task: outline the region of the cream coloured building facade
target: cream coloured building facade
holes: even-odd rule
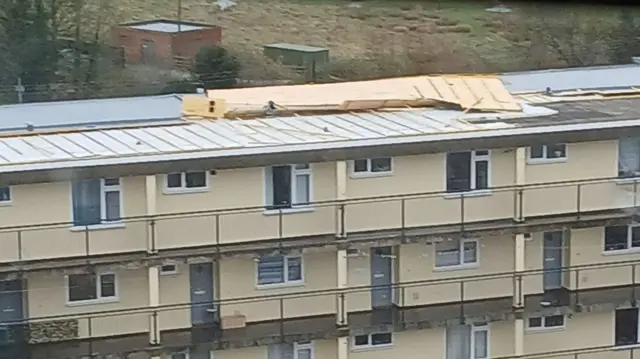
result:
[[[639,112],[633,110],[640,102],[624,93],[608,97],[530,94],[509,95],[495,79],[416,78],[459,97],[444,99],[461,109],[441,109],[438,103],[411,103],[412,109],[330,109],[331,114],[309,114],[302,102],[282,89],[211,91],[209,98],[226,100],[229,109],[243,96],[258,105],[267,97],[289,109],[300,105],[298,116],[286,112],[234,121],[187,118],[182,124],[155,124],[74,132],[12,133],[0,137],[0,266],[3,278],[0,296],[3,350],[13,358],[79,358],[84,356],[166,358],[335,359],[409,357],[480,359],[522,356],[576,358],[629,357],[639,343],[636,298],[640,237],[633,224],[640,190],[634,176],[640,172]],[[363,94],[359,101],[403,98],[402,86],[388,83],[394,94]],[[293,91],[322,91],[320,84]],[[338,102],[328,94],[318,92],[314,97]],[[489,89],[481,96],[477,84]]]

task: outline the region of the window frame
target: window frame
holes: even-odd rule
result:
[[[310,358],[308,359],[314,359],[315,355],[314,352],[314,348],[313,341],[310,341],[306,342],[294,342],[293,345],[294,358],[292,359],[299,359],[299,355],[298,351],[301,350],[309,349],[310,351]]]
[[[620,348],[637,347],[640,343],[640,309],[631,307],[623,307],[621,308],[617,308],[613,310],[614,319],[613,348]],[[616,342],[617,323],[616,316],[618,310],[628,310],[633,308],[636,312],[637,317],[636,319],[637,323],[636,328],[636,343],[625,344],[617,345]]]
[[[603,253],[610,255],[614,254],[636,252],[640,251],[640,245],[633,247],[633,228],[640,228],[640,224],[631,224],[626,226],[627,232],[627,248],[621,249],[613,249],[607,250],[607,239],[606,232],[607,228],[618,227],[625,227],[625,225],[617,226],[608,226],[604,227],[603,240]]]
[[[65,277],[66,301],[67,306],[78,306],[91,304],[102,303],[117,302],[119,299],[119,293],[118,284],[119,280],[118,276],[115,272],[109,271],[104,272],[88,273],[83,273],[67,275]],[[72,301],[70,297],[70,290],[69,277],[72,275],[96,275],[96,289],[95,287],[96,299],[80,300]],[[107,275],[113,275],[114,279],[114,296],[104,297],[101,295],[102,287],[102,277]]]
[[[527,149],[527,163],[532,164],[538,164],[555,163],[566,162],[568,159],[568,145],[565,143],[557,143],[553,144],[549,144],[537,145],[542,147],[542,157],[538,158],[531,157],[533,153],[532,148],[534,146],[529,146]],[[551,146],[564,146],[564,157],[558,157],[548,158],[548,148]]]
[[[175,275],[179,274],[178,266],[176,262],[171,261],[167,261],[162,263],[159,267],[159,275],[166,276]],[[169,271],[163,271],[163,266],[174,266],[173,270]]]
[[[458,264],[454,265],[442,266],[438,266],[437,258],[438,256],[438,244],[445,242],[443,241],[434,243],[433,247],[434,247],[434,266],[434,271],[441,271],[462,269],[473,268],[479,266],[480,260],[479,239],[475,238],[468,238],[464,239],[452,239],[459,242],[458,250],[459,254],[458,258],[459,260]],[[475,248],[476,252],[475,257],[475,262],[469,263],[464,263],[464,243],[475,243]]]
[[[527,318],[527,330],[535,332],[540,331],[563,330],[565,329],[567,316],[561,314],[552,315],[532,316]],[[563,319],[562,326],[547,326],[547,318],[551,317],[555,317],[560,315]],[[530,320],[537,318],[541,320],[541,325],[538,327],[530,325]]]
[[[181,172],[174,172],[168,173],[164,175],[164,193],[169,194],[192,193],[205,192],[209,191],[210,184],[209,173],[208,171],[185,171]],[[201,187],[186,187],[186,177],[188,173],[203,173],[205,180],[205,185]],[[180,174],[180,179],[181,183],[180,187],[169,187],[169,175]]]
[[[392,347],[394,343],[394,332],[377,332],[373,333],[358,335],[351,336],[350,340],[351,344],[351,350],[363,350],[372,349],[385,348]],[[373,336],[380,334],[389,334],[391,339],[390,343],[381,344],[373,345]],[[367,338],[367,345],[356,345],[356,337],[360,337],[365,335]]]
[[[122,177],[114,177],[110,178],[91,179],[94,180],[99,180],[100,182],[99,200],[100,204],[100,223],[83,225],[75,223],[75,214],[74,209],[75,205],[73,193],[74,182],[70,182],[71,211],[72,226],[71,230],[80,230],[96,228],[101,228],[120,227],[124,226],[124,210],[122,181]],[[106,194],[112,192],[117,192],[118,194],[119,211],[118,215],[119,219],[115,220],[106,220],[106,214],[107,210],[106,205]],[[118,184],[112,185],[106,183],[107,180],[118,180]]]
[[[283,287],[304,285],[305,279],[304,271],[305,267],[304,260],[304,256],[301,254],[291,254],[287,255],[281,255],[283,258],[282,262],[283,264],[281,269],[283,270],[283,281],[276,283],[260,283],[260,263],[263,258],[258,258],[256,261],[256,287],[259,289],[268,289],[276,287]],[[300,279],[294,280],[289,280],[289,259],[300,259]]]
[[[470,359],[488,359],[491,357],[490,344],[491,340],[490,339],[490,331],[488,325],[484,324],[484,325],[471,325],[470,348],[471,348],[470,355]],[[486,341],[485,346],[487,354],[485,357],[477,357],[475,350],[475,339],[478,332],[486,332]]]
[[[265,167],[263,172],[264,178],[263,185],[264,183],[264,198],[265,214],[277,214],[283,212],[288,212],[307,211],[313,209],[314,194],[313,187],[313,166],[309,163],[300,163],[298,164],[293,164],[277,165]],[[288,207],[283,207],[279,208],[274,203],[273,167],[289,166],[291,174],[289,193],[291,201]],[[297,176],[308,176],[308,195],[309,199],[308,203],[300,204],[296,204],[297,200]],[[306,166],[306,168],[296,168],[299,166]]]
[[[0,206],[3,206],[12,204],[13,198],[13,194],[12,187],[10,186],[0,186],[0,190],[2,190],[6,189],[6,190],[8,194],[8,200],[1,200],[0,198]]]
[[[492,150],[477,149],[468,151],[448,152],[445,155],[444,185],[446,196],[452,196],[456,197],[461,195],[470,194],[487,194],[491,192],[492,182],[492,163],[491,159],[492,155]],[[449,191],[449,153],[470,153],[469,185],[470,189],[469,190],[455,191]],[[476,163],[482,161],[487,161],[487,188],[477,189],[477,176]],[[478,152],[486,152],[486,154],[478,154]]]
[[[350,166],[351,167],[350,174],[352,178],[363,178],[374,177],[389,176],[393,174],[394,166],[394,162],[393,157],[385,157],[363,158],[351,161]],[[389,159],[390,169],[387,171],[372,172],[372,160],[380,160],[383,159]],[[367,169],[361,172],[356,171],[356,161],[366,161],[366,165]]]

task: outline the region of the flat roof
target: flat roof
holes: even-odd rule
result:
[[[0,106],[0,133],[26,131],[29,124],[33,126],[34,130],[69,129],[84,129],[125,125],[157,123],[168,123],[180,121],[182,104],[181,95],[163,95],[157,96],[65,101],[20,104]]]
[[[271,48],[276,48],[286,50],[290,50],[304,52],[318,52],[329,51],[328,48],[317,47],[313,46],[296,44],[286,43],[275,43],[273,44],[264,45],[264,47]]]
[[[139,30],[148,31],[168,33],[173,33],[202,30],[214,27],[213,25],[189,22],[164,19],[159,19],[155,20],[143,21],[123,24],[119,25],[121,26]]]
[[[585,90],[594,89],[620,88],[638,86],[640,81],[640,64],[629,64],[627,65],[600,66],[569,68],[506,73],[500,76],[506,88],[512,93],[535,92],[544,92],[548,87],[553,91],[564,91],[581,89]]]
[[[524,105],[524,112],[488,113],[466,113],[462,111],[427,109],[414,109],[315,116],[278,117],[247,120],[197,120],[185,124],[129,129],[118,129],[0,138],[0,173],[50,169],[137,163],[210,157],[220,157],[242,154],[259,154],[265,152],[290,152],[299,149],[320,149],[370,145],[381,141],[387,143],[410,141],[438,141],[441,135],[450,136],[460,135],[471,136],[481,133],[494,136],[506,131],[518,129],[516,125],[503,122],[508,119],[554,115],[555,111],[540,107]],[[475,124],[470,121],[489,121]]]

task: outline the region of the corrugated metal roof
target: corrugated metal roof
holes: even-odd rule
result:
[[[120,129],[0,138],[0,173],[33,169],[73,167],[83,165],[104,165],[115,161],[120,164],[159,161],[162,156],[173,155],[185,159],[211,152],[226,156],[225,150],[247,150],[272,148],[276,151],[289,152],[292,146],[311,144],[320,148],[330,143],[358,143],[373,139],[387,139],[392,141],[408,137],[512,128],[516,126],[500,121],[514,118],[549,115],[556,112],[544,108],[525,106],[525,112],[496,114],[470,113],[448,110],[420,109],[318,116],[279,117],[238,121],[230,120],[207,121],[203,120],[180,125],[130,129]],[[494,119],[491,123],[473,124],[469,121],[480,119]]]
[[[293,110],[343,110],[374,109],[393,107],[420,106],[436,101],[459,105],[464,109],[470,108],[487,111],[521,111],[520,103],[512,97],[498,77],[476,76],[419,76],[367,81],[322,84],[213,90],[207,92],[208,97],[214,99],[225,99],[231,113],[239,113],[261,111],[268,101],[273,101],[279,106]]]
[[[569,102],[594,101],[609,100],[627,98],[636,98],[640,97],[640,92],[637,94],[633,94],[629,92],[622,92],[621,95],[590,93],[582,95],[575,94],[549,95],[542,93],[532,93],[517,95],[517,97],[530,104],[538,104],[536,105]]]
[[[35,130],[74,128],[84,129],[94,127],[103,127],[135,124],[160,123],[180,120],[182,103],[179,95],[155,96],[88,100],[49,102],[0,106],[0,133],[26,130],[28,124],[32,124]]]
[[[640,65],[636,64],[630,64],[628,65],[606,66],[558,69],[523,72],[505,73],[500,77],[507,89],[512,93],[535,92],[544,92],[548,86],[553,91],[563,91],[579,89],[598,89],[628,87],[640,85]]]

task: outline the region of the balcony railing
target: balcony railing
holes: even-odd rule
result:
[[[573,222],[628,218],[633,215],[638,204],[638,182],[615,178],[549,183],[521,186],[496,187],[489,190],[461,193],[434,192],[319,202],[300,208],[265,211],[265,206],[246,208],[164,214],[123,218],[121,222],[106,222],[101,228],[112,226],[110,230],[94,230],[94,226],[74,227],[71,222],[0,227],[0,263],[11,263],[63,258],[112,255],[136,252],[153,253],[188,248],[202,249],[208,247],[214,252],[230,252],[242,247],[246,250],[274,249],[274,240],[287,247],[335,244],[335,236],[355,241],[379,239],[381,234],[386,238],[409,237],[502,229],[516,226],[531,225],[569,225]]]
[[[300,292],[288,294],[228,299],[211,302],[162,305],[152,308],[146,306],[96,312],[32,318],[25,321],[3,324],[17,328],[27,343],[45,345],[50,350],[71,340],[89,343],[95,353],[108,353],[116,343],[120,353],[147,349],[153,343],[169,348],[187,347],[193,345],[211,345],[215,348],[260,345],[275,343],[328,338],[344,335],[341,326],[347,327],[352,335],[356,335],[388,330],[399,331],[451,325],[464,318],[488,322],[509,320],[514,308],[520,308],[530,315],[605,311],[612,312],[617,306],[633,304],[638,298],[638,272],[640,261],[561,268],[563,287],[543,290],[544,277],[550,273],[539,270],[518,273],[510,272],[394,284],[390,286],[368,286]],[[393,293],[393,305],[385,308],[371,308],[372,291],[387,290]],[[191,325],[191,311],[196,309],[210,313],[209,324]],[[230,319],[243,324],[230,328],[225,323]],[[127,338],[121,342],[106,338],[117,336]]]

